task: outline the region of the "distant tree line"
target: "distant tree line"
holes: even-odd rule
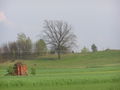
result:
[[[44,40],[41,39],[37,41],[34,43],[32,43],[32,40],[23,33],[19,33],[17,37],[17,40],[13,42],[9,42],[8,44],[4,44],[1,48],[0,46],[0,59],[4,60],[7,59],[5,60],[10,59],[8,60],[12,59],[10,60],[15,59],[25,59],[31,57],[33,57],[39,55],[45,55],[47,52],[47,46]]]
[[[69,53],[72,52],[72,53],[75,51],[72,51],[72,47],[76,45],[76,37],[74,33],[72,31],[72,27],[66,22],[55,20],[45,20],[44,23],[44,29],[43,33],[45,38],[37,40],[34,44],[32,41],[32,40],[23,33],[19,33],[17,36],[17,40],[12,42],[7,43],[0,47],[0,60],[7,60],[24,59],[30,59],[38,56],[42,56],[48,54],[56,54],[58,55],[58,59],[61,59],[61,54]],[[91,46],[92,52],[96,52],[97,50],[97,46],[94,44]],[[81,50],[82,53],[86,53],[89,52],[89,49],[85,47]],[[50,48],[47,47],[49,44]]]
[[[71,49],[74,44],[75,44],[75,40],[76,36],[73,34],[71,25],[70,25],[66,22],[55,20],[45,20],[44,23],[44,37],[46,38],[38,40],[34,44],[32,41],[29,36],[28,38],[24,33],[19,33],[17,37],[17,40],[13,42],[8,42],[10,43],[5,44],[1,47],[0,48],[0,59],[24,59],[30,57],[34,57],[44,55],[46,55],[46,53],[56,54],[55,53],[58,55],[58,59],[62,58],[61,57],[61,54],[67,53],[71,52]],[[47,47],[47,45],[50,45],[50,51]]]
[[[84,46],[81,50],[81,53],[89,53],[90,51],[87,47]],[[91,45],[91,50],[93,52],[97,52],[98,50],[97,46],[94,44]]]
[[[37,40],[34,44],[32,41],[29,36],[28,38],[24,33],[19,33],[17,36],[17,40],[13,42],[9,42],[8,44],[4,44],[4,45],[0,47],[0,60],[5,60],[3,61],[8,60],[22,59],[26,59],[33,58],[38,56],[42,56],[48,54],[53,54],[57,53],[56,49],[57,48],[52,46],[49,50],[47,47],[47,45],[43,39],[41,39]],[[63,46],[62,48],[61,46],[61,55],[62,53],[64,54],[70,52],[70,49],[67,48]]]

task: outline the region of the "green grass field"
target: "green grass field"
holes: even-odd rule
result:
[[[0,90],[120,90],[120,51],[118,50],[113,50],[109,51],[103,51],[95,53],[80,54],[62,55],[62,59],[60,60],[54,59],[57,57],[52,55],[51,55],[43,57],[39,57],[38,59],[34,60],[18,60],[14,62],[9,62],[1,63],[0,66]],[[13,64],[18,61],[20,61],[28,65],[29,71],[29,75],[27,76],[3,76],[6,74],[6,70],[8,67],[9,66],[13,65]],[[35,76],[30,74],[30,69],[31,67],[35,67],[36,68],[36,72],[37,74]]]

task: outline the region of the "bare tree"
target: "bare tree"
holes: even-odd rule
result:
[[[9,50],[10,54],[9,52],[11,58],[16,59],[17,59],[18,54],[18,50],[17,43],[15,42],[11,42],[7,45],[9,46]]]
[[[10,57],[9,52],[10,54],[8,44],[4,44],[4,46],[2,48],[3,52],[2,53],[3,58],[5,59],[9,59]]]
[[[69,48],[70,48],[75,44],[75,40],[76,36],[74,35],[72,31],[72,27],[69,25],[68,24],[68,23],[61,21],[50,21],[52,20],[49,21],[45,20],[45,25],[44,26],[45,30],[44,31],[47,43],[51,45],[53,46],[51,47],[54,47],[58,55],[58,59],[62,58],[61,57],[61,53],[62,47]]]
[[[0,46],[0,62],[2,59],[2,48]]]

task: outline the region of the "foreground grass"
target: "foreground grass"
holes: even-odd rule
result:
[[[106,67],[92,68],[88,68],[78,69],[80,68],[74,69],[45,69],[37,70],[37,75],[33,76],[32,75],[26,76],[1,76],[0,79],[0,90],[21,90],[19,89],[28,90],[71,90],[75,89],[86,90],[120,90],[120,66],[114,66],[110,67]]]
[[[39,86],[35,86],[21,87],[16,87],[2,88],[2,90],[120,90],[119,84],[114,83],[110,84],[112,83],[106,83],[102,84],[92,84],[78,85],[71,85],[57,86],[45,86],[43,87],[44,86],[37,87]]]

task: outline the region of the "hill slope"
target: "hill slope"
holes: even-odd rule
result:
[[[50,56],[41,57],[35,60],[18,60],[14,62],[8,62],[0,64],[0,67],[5,67],[15,63],[15,62],[20,61],[26,64],[30,67],[34,65],[35,66],[38,68],[80,68],[93,67],[108,66],[120,65],[120,50],[111,50],[109,51],[102,51],[94,53],[80,54],[69,54],[69,55],[67,54],[62,56],[62,59],[60,60],[55,59],[57,56],[54,55]]]

